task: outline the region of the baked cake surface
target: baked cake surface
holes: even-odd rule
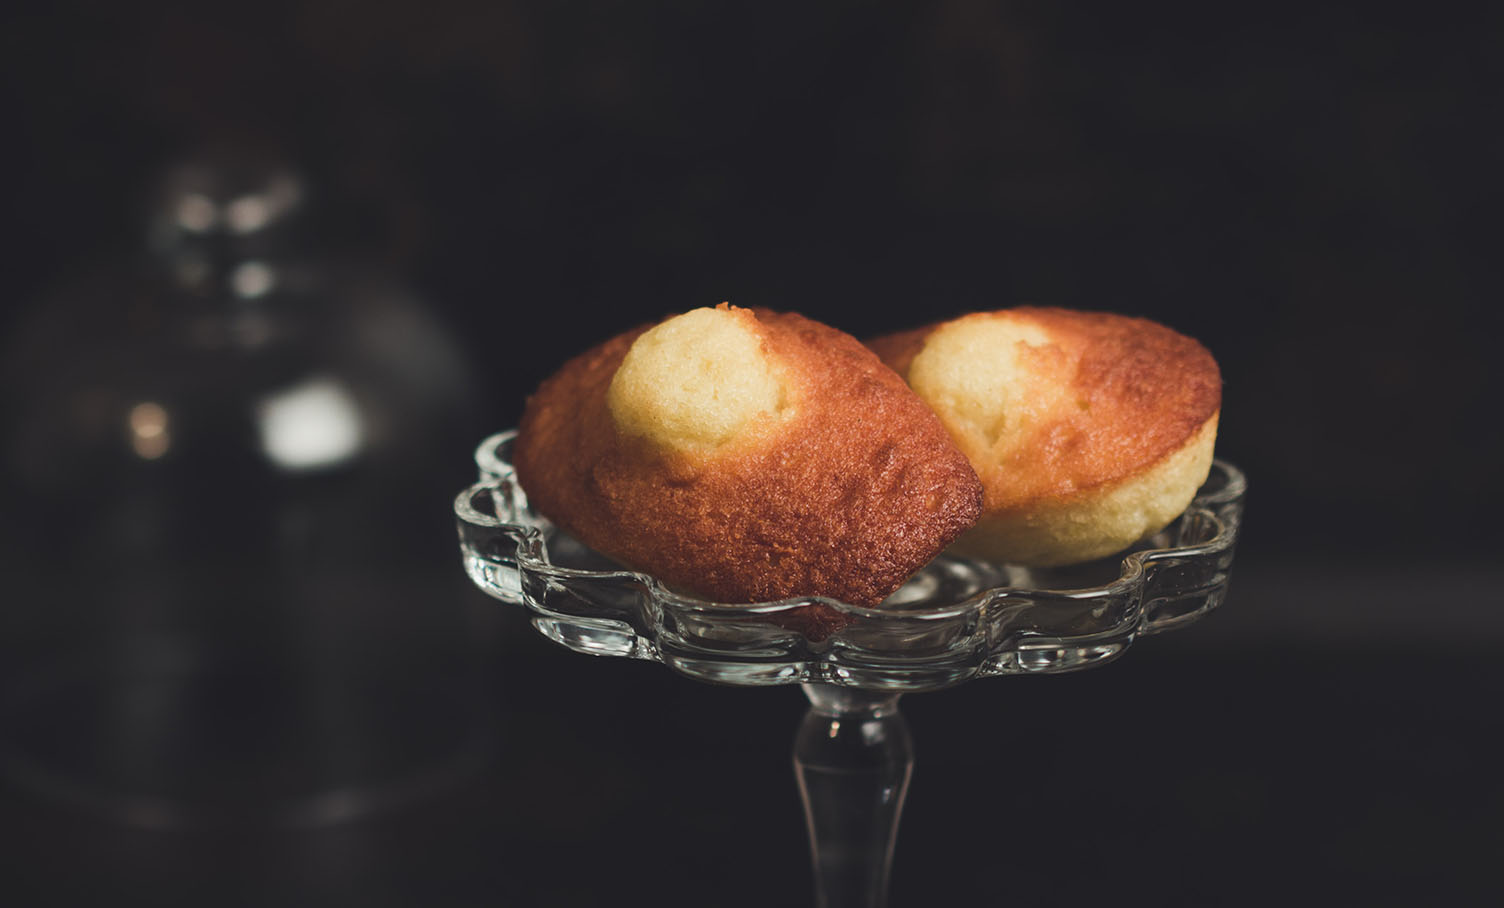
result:
[[[1034,306],[971,315],[874,340],[869,344],[931,406],[981,478],[985,492],[982,518],[953,547],[959,553],[991,560],[1038,566],[1065,565],[1112,554],[1163,528],[1185,509],[1209,472],[1221,402],[1221,378],[1215,361],[1200,343],[1154,322],[1120,315]]]
[[[630,567],[648,572],[675,588],[724,602],[745,603],[800,596],[825,596],[856,604],[878,604],[977,520],[983,491],[974,471],[932,411],[875,355],[850,335],[798,315],[720,305],[626,332],[569,361],[528,399],[513,452],[519,480],[534,507],[583,542]]]

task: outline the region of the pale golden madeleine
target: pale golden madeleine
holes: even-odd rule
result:
[[[1024,307],[971,315],[872,341],[871,345],[933,409],[980,476],[984,489],[983,517],[951,547],[956,553],[996,561],[1043,567],[1077,563],[1113,554],[1164,528],[1187,507],[1210,470],[1221,400],[1220,374],[1210,354],[1198,342],[1148,320],[1105,313]]]
[[[795,314],[722,307],[700,309],[618,336],[567,363],[528,399],[513,451],[518,478],[534,507],[589,546],[678,588],[722,602],[743,603],[803,596],[825,596],[857,604],[878,604],[975,521],[981,507],[981,483],[934,413],[874,354],[849,335]]]

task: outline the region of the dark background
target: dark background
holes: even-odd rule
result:
[[[1499,13],[1392,7],[1067,5],[1038,3],[855,4],[371,3],[317,0],[218,6],[66,3],[6,13],[0,31],[7,235],[2,323],[14,329],[60,284],[140,253],[143,197],[166,165],[205,146],[252,148],[298,162],[328,217],[324,242],[401,277],[450,331],[473,371],[472,439],[513,424],[525,393],[568,355],[635,323],[722,300],[798,311],[864,336],[972,310],[1032,302],[1146,315],[1201,339],[1220,360],[1226,392],[1218,450],[1252,478],[1247,523],[1229,604],[1197,627],[1145,642],[1103,672],[980,683],[906,700],[920,760],[894,872],[894,904],[955,904],[989,895],[1041,903],[1245,904],[1341,897],[1374,905],[1485,898],[1501,848],[1498,725],[1500,568],[1497,272]],[[667,904],[801,904],[810,882],[786,749],[801,703],[795,690],[745,691],[698,686],[650,665],[584,659],[551,647],[464,585],[449,553],[383,564],[396,578],[368,595],[394,613],[439,596],[465,618],[491,743],[484,766],[425,798],[356,822],[299,829],[143,830],[17,787],[0,798],[0,900],[16,904],[604,904],[641,893]],[[428,464],[434,507],[410,519],[448,547],[447,496],[470,479],[465,441]],[[12,602],[50,585],[16,580]]]

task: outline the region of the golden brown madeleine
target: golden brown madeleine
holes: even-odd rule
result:
[[[650,573],[673,587],[723,602],[746,603],[814,594],[867,605],[878,604],[975,521],[981,504],[981,483],[929,408],[869,350],[849,335],[795,314],[734,308],[722,303],[618,336],[568,362],[527,401],[514,451],[518,478],[534,507],[583,542],[629,566]]]
[[[929,403],[981,477],[985,491],[983,516],[952,548],[959,553],[990,560],[1037,566],[1066,565],[1112,554],[1163,528],[1184,510],[1209,472],[1221,402],[1221,382],[1216,362],[1201,344],[1152,321],[1119,315],[1048,308],[1022,307],[972,315],[875,340],[868,344]]]

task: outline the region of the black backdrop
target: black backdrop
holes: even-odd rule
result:
[[[206,8],[55,3],[4,28],[9,302],[21,303],[92,256],[136,242],[139,194],[165,163],[212,140],[269,147],[304,165],[350,223],[341,234],[415,282],[463,337],[484,373],[498,427],[515,417],[521,395],[565,356],[629,324],[722,299],[803,311],[862,336],[976,308],[1035,302],[1149,315],[1203,340],[1221,360],[1228,388],[1223,451],[1254,469],[1265,516],[1357,507],[1356,550],[1459,543],[1498,531],[1477,503],[1499,493],[1500,430],[1487,413],[1495,385],[1488,355],[1500,321],[1488,285],[1499,137],[1490,127],[1497,14],[1436,15],[1395,7],[1349,12],[1274,4],[1228,16],[1192,5],[1074,10],[1051,4],[763,4],[738,8],[567,3],[347,3],[319,0]],[[1284,520],[1256,538],[1308,547],[1301,520]],[[1411,532],[1417,522],[1447,526],[1445,534]]]
[[[1238,752],[1225,772],[1112,805],[1078,861],[1046,862],[1040,873],[1077,874],[1093,897],[1127,874],[1179,880],[1126,890],[1147,903],[1243,903],[1269,862],[1325,872],[1324,879],[1402,903],[1440,882],[1471,893],[1480,823],[1504,804],[1479,769],[1489,754],[1483,707],[1504,676],[1472,661],[1504,637],[1496,608],[1499,478],[1497,245],[1499,12],[1365,6],[1346,10],[1278,3],[1231,9],[1197,4],[899,3],[630,4],[436,1],[106,5],[65,1],[6,14],[0,31],[6,207],[5,324],[64,277],[137,249],[141,195],[167,162],[211,143],[270,149],[306,169],[341,248],[399,274],[426,298],[474,363],[485,405],[479,432],[510,425],[526,392],[563,358],[625,326],[719,300],[797,310],[863,336],[973,309],[1034,302],[1144,314],[1201,339],[1221,361],[1226,388],[1219,453],[1246,468],[1254,484],[1236,588],[1224,615],[1131,655],[1107,674],[1030,683],[1018,728],[1093,703],[1105,684],[1204,717],[1237,708],[1240,718],[1191,741],[1183,712],[1147,719],[1166,754]],[[516,826],[445,806],[421,815],[434,845],[385,877],[393,904],[478,904],[506,878],[472,850],[619,843],[646,800],[616,793],[612,819]],[[255,861],[213,846],[192,887],[172,888],[182,841],[119,839],[85,824],[55,835],[85,837],[104,879],[201,897],[225,880],[286,902],[322,895],[374,904],[355,857],[336,872],[293,846]],[[937,885],[947,836],[1028,824],[996,801],[991,824],[957,820],[960,783],[933,778],[910,815],[925,846],[901,837],[895,895],[921,905],[927,886],[957,902],[1002,883],[973,867]],[[607,867],[672,877],[677,847],[707,880],[747,869],[684,843],[686,828],[727,839],[752,865],[798,865],[802,848],[791,813],[728,833],[708,810],[670,799],[664,853],[639,848]],[[514,739],[549,752],[595,746],[646,778],[701,737],[661,718],[622,741],[575,729],[565,745],[553,711],[516,705],[501,689],[499,710],[541,722]],[[939,766],[984,774],[960,729],[1018,694],[976,686],[915,702],[922,769],[931,733]],[[766,720],[778,756],[798,698],[701,689],[633,666],[625,674],[644,687],[609,701],[629,713],[642,697],[705,713],[721,697]],[[1076,787],[1071,772],[1145,772],[1133,758],[1070,760],[1097,740],[1077,725],[1049,747],[1061,804],[1080,812],[1104,781]],[[1112,857],[1114,837],[1147,829],[1190,854],[1175,873]],[[515,625],[494,658],[545,672],[576,666]],[[599,904],[612,889],[576,880],[556,891],[528,881],[512,891],[521,902]],[[1013,886],[1037,895],[1050,888],[983,844],[956,845],[957,864],[998,863]],[[792,796],[786,776],[754,773],[719,743],[749,795]],[[1120,712],[1099,711],[1100,739],[1139,740]],[[1441,741],[1386,765],[1376,741]],[[499,804],[516,793],[495,773],[475,803]],[[446,488],[467,481],[461,450],[443,469]],[[591,706],[588,681],[560,694],[573,709]],[[1395,727],[1397,713],[1427,715],[1421,732]],[[577,670],[611,680],[628,667],[610,663]],[[142,871],[126,856],[139,850],[164,863]],[[595,767],[585,755],[563,753],[571,771]],[[784,868],[798,897],[807,878]]]

